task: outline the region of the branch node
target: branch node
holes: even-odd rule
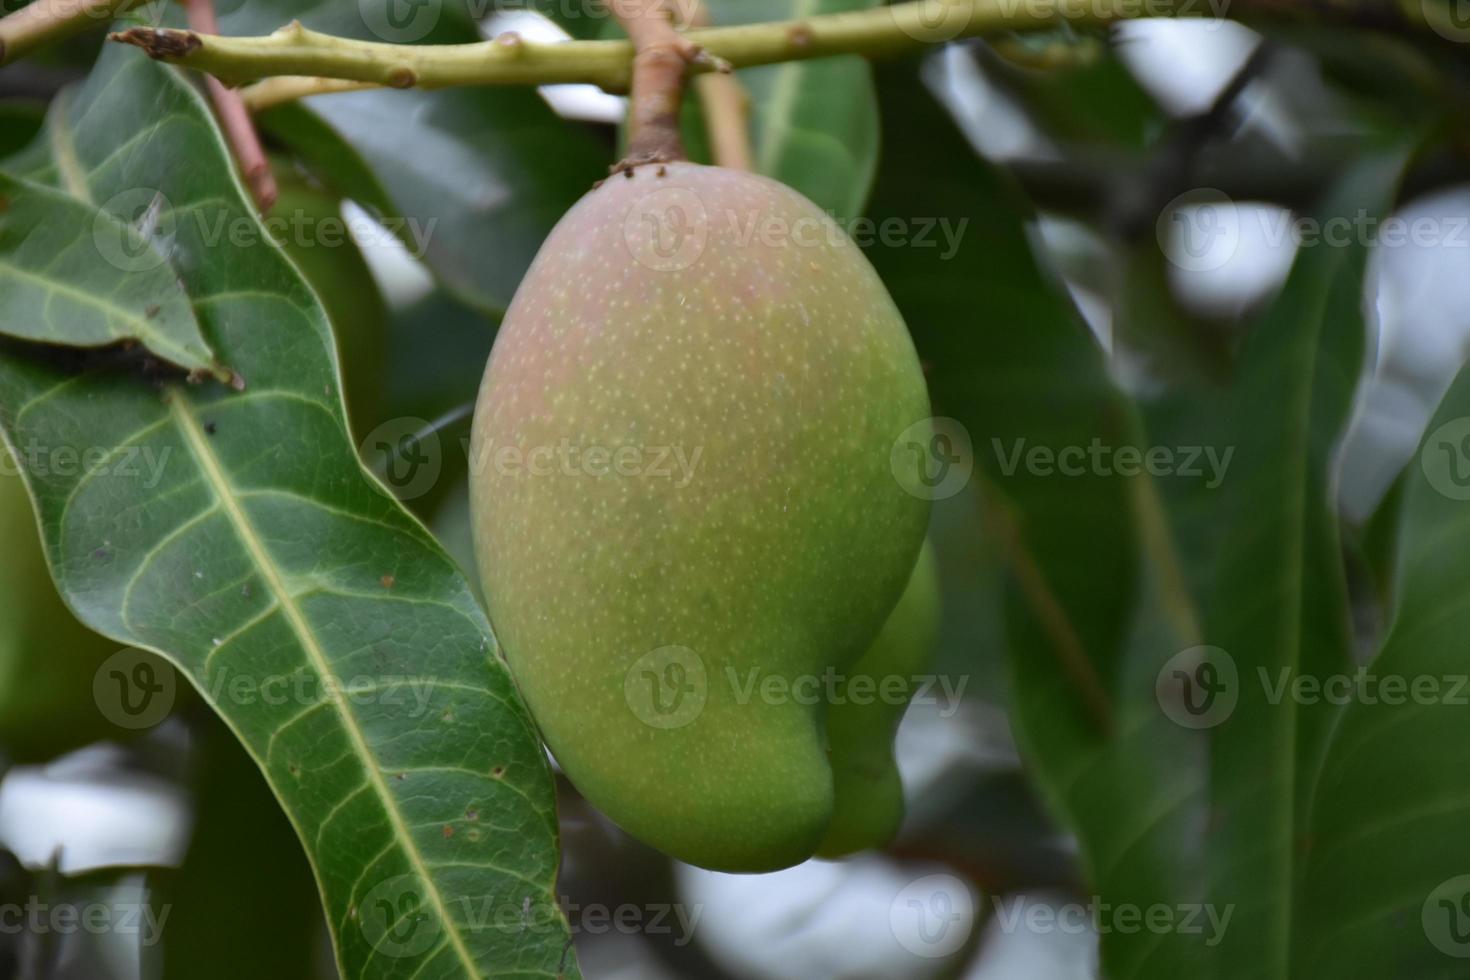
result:
[[[498,35],[494,38],[494,42],[499,46],[519,52],[524,50],[523,38],[517,31],[507,31]]]
[[[729,74],[734,70],[731,63],[709,52],[705,49],[696,45],[693,54],[689,59],[690,63],[707,66],[718,73]]]
[[[109,34],[108,40],[134,45],[140,48],[152,59],[165,60],[184,57],[201,47],[202,42],[194,32],[165,28],[133,27],[123,31]]]
[[[788,32],[789,41],[796,49],[803,49],[809,46],[813,39],[812,29],[805,23],[800,23],[792,26]]]
[[[391,87],[402,89],[411,88],[416,84],[418,77],[413,68],[405,65],[400,65],[391,69],[387,77],[388,82]]]

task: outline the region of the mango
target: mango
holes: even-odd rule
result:
[[[470,459],[472,524],[486,605],[503,654],[552,753],[577,790],[630,834],[685,862],[716,870],[758,872],[788,867],[811,856],[828,831],[835,798],[826,740],[827,679],[852,667],[866,652],[906,585],[925,534],[929,502],[901,485],[890,460],[897,442],[923,438],[931,411],[920,365],[902,318],[872,267],[831,218],[789,187],[750,173],[684,163],[643,166],[610,178],[579,201],[551,232],[517,291],[496,339],[477,403]]]
[[[817,853],[821,857],[834,858],[886,844],[897,833],[905,813],[903,788],[892,749],[898,726],[917,689],[917,679],[928,669],[938,634],[940,613],[938,568],[930,544],[926,541],[905,591],[869,651],[859,660],[843,683],[842,694],[830,707],[827,721],[835,794],[834,815]]]

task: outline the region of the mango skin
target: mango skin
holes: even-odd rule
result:
[[[902,677],[905,682],[901,704],[894,699],[873,697],[863,704],[857,697],[839,699],[829,710],[827,722],[835,793],[834,816],[816,854],[832,859],[886,844],[897,833],[905,812],[902,784],[894,756],[894,737],[915,690],[913,678],[926,672],[931,663],[940,623],[939,574],[931,545],[926,540],[905,591],[868,652],[852,667],[847,683],[858,677],[872,678],[874,692]]]
[[[901,488],[888,462],[896,438],[931,415],[921,368],[903,321],[871,265],[823,212],[785,185],[748,173],[681,163],[611,177],[570,210],[544,243],[500,327],[477,405],[470,464],[476,552],[491,623],[523,695],[563,771],[590,801],[631,834],[680,860],[715,870],[757,872],[792,866],[813,854],[831,819],[834,789],[826,752],[825,700],[794,696],[800,680],[847,668],[862,656],[903,590],[924,535],[930,505]],[[545,454],[566,446],[606,451],[568,465]],[[818,235],[746,234],[751,227],[797,227]]]

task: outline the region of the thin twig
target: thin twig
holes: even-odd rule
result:
[[[241,84],[275,76],[311,76],[373,83],[386,86],[432,88],[473,85],[529,85],[588,82],[611,92],[627,92],[632,78],[633,44],[622,40],[534,42],[508,34],[491,41],[454,45],[402,45],[352,40],[311,31],[294,22],[266,36],[227,38],[166,29],[135,28],[112,35],[111,40],[136,45],[153,57],[216,75],[227,83]],[[690,30],[681,37],[709,54],[686,65],[689,74],[705,73],[725,64],[743,67],[847,54],[877,57],[909,53],[939,42],[1001,30],[1039,29],[1067,19],[1106,23],[1137,11],[1137,0],[1099,0],[1087,6],[1058,0],[1012,5],[986,0],[914,0],[906,3],[777,22]]]
[[[308,76],[275,76],[250,85],[239,91],[247,110],[258,112],[308,96],[364,90],[380,87],[371,82],[356,81]]]
[[[231,85],[277,76],[312,76],[394,86],[431,88],[473,85],[536,85],[577,82],[595,84],[610,92],[627,92],[633,75],[634,45],[627,41],[533,42],[511,35],[469,45],[403,45],[357,41],[310,31],[294,23],[265,37],[228,37],[165,29],[135,28],[112,35],[111,40],[138,45],[153,57],[210,73]],[[681,47],[691,44],[706,54],[683,66],[685,74],[702,74],[725,64],[744,67],[847,54],[881,57],[907,54],[938,43],[995,32],[1046,29],[1062,23],[1105,24],[1139,16],[1162,17],[1171,13],[1169,0],[1141,4],[1136,0],[1034,0],[1025,4],[992,0],[913,0],[901,3],[785,21],[702,29],[675,35]],[[1286,5],[1279,0],[1237,0],[1229,6],[1229,17],[1245,21],[1314,18],[1320,21],[1415,32],[1428,40],[1449,44],[1403,4],[1391,23],[1377,6],[1373,18],[1355,3]],[[1174,14],[1193,15],[1202,6],[1189,0],[1174,0]]]
[[[217,78],[209,77],[204,80],[224,134],[239,165],[242,177],[249,188],[260,213],[268,212],[277,198],[278,188],[255,126],[239,92],[228,89]],[[218,26],[212,0],[185,0],[187,19],[191,29],[199,33],[218,34]]]
[[[27,6],[0,19],[0,64],[8,63],[42,45],[83,31],[90,26],[103,26],[138,0],[37,0]]]
[[[719,166],[732,169],[754,170],[754,162],[749,129],[749,95],[733,73],[707,73],[696,76],[693,83],[701,104],[713,162]],[[699,28],[711,26],[708,6],[700,0],[687,0],[693,5],[688,27]]]
[[[706,64],[728,73],[730,65],[712,57],[697,44],[675,30],[664,0],[642,0],[633,4],[626,0],[609,1],[608,6],[626,32],[634,48],[628,118],[628,147],[626,156],[613,170],[627,170],[639,165],[686,159],[680,132],[680,112],[685,82],[690,65]]]

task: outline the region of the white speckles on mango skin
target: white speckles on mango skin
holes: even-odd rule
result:
[[[830,819],[833,793],[824,740],[824,706],[773,701],[746,687],[752,676],[794,678],[849,666],[864,653],[903,589],[923,537],[929,505],[905,493],[890,474],[889,452],[898,433],[931,413],[911,339],[883,285],[855,245],[828,232],[802,240],[749,233],[751,220],[790,228],[831,221],[792,189],[752,174],[687,164],[613,177],[588,195],[553,229],[501,326],[476,409],[472,478],[477,553],[492,621],[517,680],[554,754],[577,788],[628,832],[689,863],[726,870],[768,870],[800,862],[814,851]],[[625,699],[625,675],[641,656],[668,645],[696,652],[707,671],[706,703],[694,721],[677,729],[645,725]],[[637,235],[640,201],[667,187],[693,192],[703,213],[701,248],[676,253],[687,267],[661,270]],[[553,473],[496,467],[486,446],[532,449],[563,446],[637,449],[643,465],[636,476],[555,466]],[[694,463],[692,480],[655,474],[656,457],[672,446]],[[666,238],[667,252],[691,240]]]

